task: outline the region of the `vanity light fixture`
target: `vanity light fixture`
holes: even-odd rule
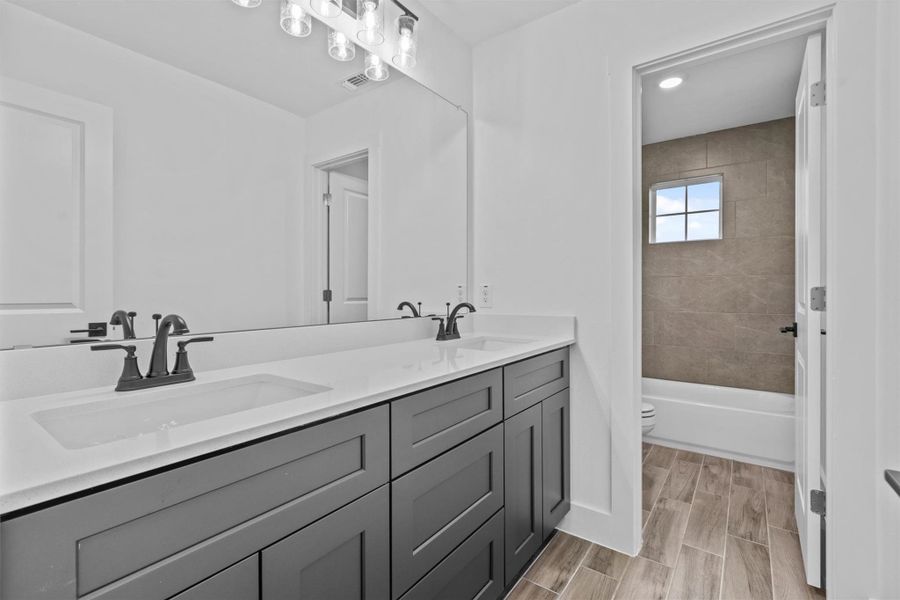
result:
[[[311,7],[320,15],[327,18],[334,18],[340,16],[343,11],[341,0],[311,0]]]
[[[311,16],[302,6],[300,0],[281,0],[281,27],[285,33],[295,37],[306,37],[312,32]]]
[[[390,72],[388,65],[386,65],[381,57],[376,54],[371,53],[367,53],[365,60],[365,68],[364,73],[369,80],[376,81],[383,81],[389,78]]]
[[[396,51],[392,59],[393,63],[398,67],[407,68],[415,67],[417,58],[417,30],[416,26],[418,20],[416,16],[408,12],[398,17],[398,39]]]
[[[683,83],[683,78],[676,76],[672,76],[674,77],[669,77],[659,82],[659,87],[663,89],[671,89],[675,88],[679,86]]]
[[[376,46],[381,44],[385,41],[384,32],[384,0],[357,0],[357,22],[359,29],[357,33],[357,38],[362,42],[371,46]]]
[[[232,0],[234,4],[246,8],[254,8],[260,5],[262,0]]]
[[[331,29],[328,36],[328,51],[330,56],[336,60],[343,62],[352,61],[355,57],[355,44],[342,32]]]

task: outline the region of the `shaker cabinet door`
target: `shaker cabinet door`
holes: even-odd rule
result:
[[[571,503],[570,490],[570,411],[569,390],[565,389],[542,402],[542,434],[543,526],[543,539],[547,539],[568,511]]]
[[[328,600],[386,600],[389,595],[389,491],[386,485],[262,551],[262,600],[294,600],[301,598]]]
[[[542,407],[539,403],[507,420],[505,424],[504,458],[505,462],[505,538],[506,584],[511,583],[530,559],[540,548],[543,540],[542,505]]]

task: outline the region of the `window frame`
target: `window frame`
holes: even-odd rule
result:
[[[724,173],[713,174],[658,182],[649,187],[649,244],[666,244],[723,240],[724,184]],[[718,209],[713,209],[690,211],[687,199],[687,187],[703,183],[719,182],[719,204]],[[693,240],[688,238],[688,215],[701,214],[719,212],[718,237]],[[658,190],[677,187],[685,187],[685,211],[656,215],[656,194]],[[669,216],[675,216],[684,214],[685,228],[684,240],[656,241],[656,221],[658,217]]]

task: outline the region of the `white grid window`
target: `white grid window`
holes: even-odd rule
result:
[[[650,243],[663,243],[718,239],[722,239],[722,197],[723,179],[722,174],[657,183],[651,187],[649,200],[650,216],[649,223]]]

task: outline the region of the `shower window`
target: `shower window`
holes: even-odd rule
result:
[[[722,239],[722,198],[723,176],[719,174],[657,183],[650,188],[649,202],[650,214],[649,224],[650,230],[650,243],[662,243]]]

